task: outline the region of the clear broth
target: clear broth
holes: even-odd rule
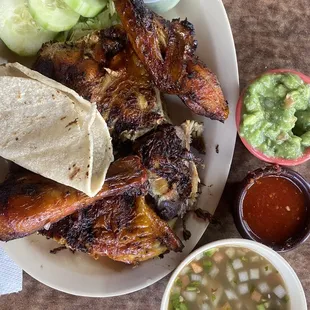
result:
[[[205,252],[183,268],[176,280],[171,290],[169,305],[169,310],[258,310],[277,309],[290,310],[290,305],[288,294],[283,280],[280,274],[270,262],[258,254],[248,249],[236,247],[219,247]]]

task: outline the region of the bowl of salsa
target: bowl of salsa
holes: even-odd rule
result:
[[[288,166],[298,165],[310,159],[310,77],[307,76],[297,71],[288,69],[277,69],[268,71],[261,75],[249,84],[242,93],[237,103],[236,116],[236,123],[239,135],[243,143],[250,152],[261,160],[272,163]]]
[[[279,255],[271,249],[263,245],[253,241],[241,239],[225,239],[208,244],[195,251],[184,260],[173,273],[166,288],[161,305],[161,310],[240,310],[245,309],[266,310],[270,309],[296,310],[307,310],[307,305],[302,286],[296,274],[287,262]]]
[[[233,213],[236,226],[242,237],[260,242],[270,247],[279,252],[284,252],[293,249],[308,239],[310,232],[310,187],[306,180],[299,174],[293,170],[275,165],[258,169],[248,174],[246,178],[240,184],[236,199]]]

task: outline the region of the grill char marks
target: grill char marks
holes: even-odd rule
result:
[[[40,231],[40,233],[55,240],[73,250],[77,250],[87,253],[96,258],[100,256],[107,256],[117,261],[121,261],[130,264],[136,264],[143,261],[157,256],[171,250],[176,251],[180,251],[183,247],[180,241],[166,223],[159,218],[146,203],[144,197],[135,197],[126,195],[107,199],[98,202],[93,206],[77,212],[54,224],[47,230]]]
[[[147,173],[140,160],[137,156],[130,156],[114,162],[109,168],[106,180],[102,189],[95,197],[89,197],[81,192],[24,170],[19,173],[13,174],[0,186],[0,240],[7,241],[29,235],[44,227],[44,225],[58,221],[66,216],[71,214],[78,210],[88,206],[106,197],[117,196],[126,193],[132,195],[140,195],[146,193],[147,187]]]
[[[123,26],[134,49],[139,58],[151,76],[155,84],[159,90],[166,93],[178,95],[193,112],[216,120],[223,121],[227,119],[229,110],[217,78],[194,54],[197,47],[197,42],[194,37],[194,27],[190,22],[177,19],[170,21],[165,20],[147,8],[144,4],[143,0],[114,0],[115,6],[121,20]]]
[[[41,49],[39,57],[34,65],[34,69],[47,76],[73,89],[83,97],[97,104],[97,108],[107,122],[113,141],[115,149],[126,139],[133,140],[154,128],[159,124],[166,122],[162,107],[160,94],[153,85],[149,75],[134,52],[123,29],[119,25],[107,29],[95,32],[74,43],[47,43]]]
[[[197,188],[199,181],[195,164],[193,161],[196,158],[190,152],[189,148],[191,139],[191,131],[185,129],[186,123],[180,127],[171,125],[163,125],[157,128],[154,132],[150,133],[136,141],[134,147],[135,152],[141,157],[143,164],[147,168],[150,185],[149,193],[155,199],[156,211],[164,220],[170,220],[177,216],[183,216],[193,205],[197,192]]]

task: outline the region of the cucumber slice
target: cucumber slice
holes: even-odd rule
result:
[[[76,24],[78,20],[80,15],[72,10],[63,0],[28,0],[29,8],[30,12],[37,23],[45,29],[52,31],[58,32],[68,30],[72,28]]]
[[[100,13],[99,12],[103,10],[103,9],[107,4],[107,0],[64,0],[66,4],[76,12],[83,16],[84,17],[93,17]]]
[[[32,17],[24,0],[0,0],[0,37],[7,47],[14,52],[22,56],[31,56],[35,55],[44,43],[51,40],[55,37],[56,33],[44,29],[37,25]]]

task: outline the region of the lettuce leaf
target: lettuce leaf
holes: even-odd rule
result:
[[[96,17],[90,18],[86,18],[81,16],[77,24],[73,28],[68,31],[60,32],[54,40],[62,42],[69,41],[75,41],[86,35],[96,30],[104,29],[120,23],[119,17],[116,12],[113,0],[108,0],[106,6],[101,13],[99,13]]]

